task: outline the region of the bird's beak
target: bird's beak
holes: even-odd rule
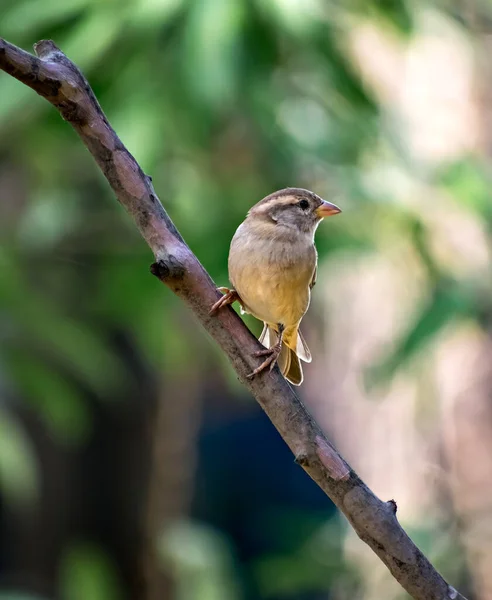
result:
[[[334,204],[327,201],[323,200],[321,205],[315,210],[317,217],[322,218],[335,215],[341,212],[340,208]]]

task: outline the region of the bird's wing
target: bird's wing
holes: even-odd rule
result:
[[[263,330],[259,338],[259,342],[263,344],[266,348],[270,348],[271,347],[270,338],[269,328],[267,324],[265,322]]]
[[[317,279],[317,265],[316,263],[314,270],[313,275],[309,286],[311,290],[312,289],[316,283]]]
[[[296,353],[299,358],[306,362],[311,362],[312,358],[311,354],[306,342],[303,337],[300,330],[298,328],[297,332]]]

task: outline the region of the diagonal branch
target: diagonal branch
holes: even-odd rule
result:
[[[111,127],[89,85],[77,67],[50,41],[42,41],[35,45],[35,57],[0,38],[0,68],[34,90],[57,108],[63,118],[71,124],[95,159],[122,205],[132,215],[138,228],[155,256],[151,271],[189,306],[203,326],[224,351],[241,381],[255,397],[295,455],[297,462],[325,492],[345,515],[360,538],[369,545],[389,569],[394,577],[415,600],[467,600],[447,583],[415,545],[397,522],[395,501],[384,502],[377,498],[345,461],[326,438],[277,368],[252,380],[245,377],[255,367],[253,353],[262,347],[230,306],[211,318],[208,309],[220,297],[214,283],[183,240],[155,194],[150,177],[146,176]]]

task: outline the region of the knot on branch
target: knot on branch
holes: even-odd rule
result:
[[[305,467],[309,466],[309,459],[306,453],[303,452],[298,454],[295,457],[295,463],[300,466]]]
[[[45,60],[53,58],[57,54],[62,57],[65,56],[52,40],[41,40],[34,44],[34,49],[37,56],[42,59]]]
[[[185,273],[185,269],[179,260],[173,255],[169,254],[165,259],[158,260],[150,266],[150,272],[159,279],[164,282],[166,281],[182,279]]]

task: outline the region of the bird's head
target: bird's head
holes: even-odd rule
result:
[[[323,218],[340,213],[341,209],[335,205],[322,199],[314,193],[308,190],[300,188],[285,188],[267,196],[250,209],[248,218],[268,220],[275,224],[308,233],[313,234],[318,224]]]

